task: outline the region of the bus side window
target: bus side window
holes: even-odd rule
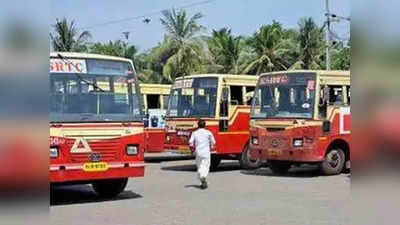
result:
[[[333,85],[329,85],[322,88],[321,89],[321,94],[320,92],[321,97],[319,101],[319,117],[322,118],[326,118],[327,116],[327,107],[330,106],[340,106],[344,105],[343,87],[341,86]]]
[[[231,105],[243,105],[243,95],[242,90],[243,90],[242,86],[230,86],[231,100],[230,98]]]
[[[148,109],[159,109],[160,107],[160,95],[149,94],[148,93],[147,98]]]

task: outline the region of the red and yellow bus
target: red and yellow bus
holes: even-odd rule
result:
[[[168,102],[168,97],[171,89],[171,85],[161,84],[140,84],[141,93],[143,101],[143,106],[145,117],[145,153],[159,153],[164,152],[165,128],[165,118]]]
[[[323,173],[327,175],[332,175],[340,173],[350,166],[350,73],[346,71],[292,71],[268,73],[260,76],[254,96],[251,115],[250,142],[250,158],[254,160],[267,160],[272,171],[279,174],[286,173],[292,165],[307,164],[319,164]]]
[[[250,161],[248,157],[249,127],[249,121],[251,100],[257,81],[258,77],[249,75],[206,74],[204,75],[194,75],[177,78],[171,89],[167,114],[166,119],[166,137],[164,147],[167,151],[182,154],[191,154],[188,143],[192,131],[197,128],[197,122],[200,118],[206,120],[206,128],[214,134],[216,141],[216,148],[212,151],[211,160],[211,168],[215,169],[219,164],[222,159],[235,159],[239,160],[243,168],[257,167],[261,164],[257,161]]]
[[[131,60],[115,57],[91,54],[56,52],[50,54],[50,183],[58,184],[90,183],[99,196],[111,197],[118,195],[126,187],[129,177],[144,177],[144,145],[144,134],[143,115],[140,105],[140,89],[133,65]]]

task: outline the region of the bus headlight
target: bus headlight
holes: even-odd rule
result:
[[[293,142],[293,146],[296,147],[302,147],[303,145],[303,139],[294,139]]]
[[[49,154],[50,158],[58,158],[59,154],[58,148],[56,147],[50,147],[50,151]]]
[[[138,153],[138,146],[132,145],[128,145],[126,148],[126,154],[129,155],[137,155]]]
[[[258,139],[257,137],[252,137],[252,144],[254,145],[258,145],[259,144]]]

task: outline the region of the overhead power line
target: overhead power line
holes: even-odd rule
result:
[[[133,20],[144,19],[149,19],[146,17],[157,15],[168,9],[161,9],[163,10],[159,10],[151,12],[136,16],[132,17],[128,17],[116,20],[113,20],[102,23],[90,25],[88,26],[79,28],[79,29],[84,30],[86,30],[101,26],[106,26],[108,25],[120,23]],[[194,3],[183,5],[179,7],[177,7],[175,8],[184,9],[191,8],[197,6],[211,3],[216,1],[218,0],[206,0],[204,1],[194,2]]]
[[[330,12],[329,5],[329,0],[325,0],[326,11],[325,16],[326,16],[326,20],[324,24],[326,35],[326,69],[330,71],[330,59],[330,53],[332,42],[334,39],[338,40],[343,43],[347,41],[346,38],[342,38],[334,32],[332,31],[331,26],[333,22],[340,22],[344,20],[348,21],[349,22],[351,21],[350,17],[346,17],[337,15]],[[338,41],[333,41],[336,42]]]

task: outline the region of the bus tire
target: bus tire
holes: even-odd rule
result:
[[[244,169],[256,169],[260,167],[261,165],[261,159],[258,159],[254,161],[250,159],[249,154],[249,146],[247,143],[243,150],[239,160],[241,168]]]
[[[343,171],[346,159],[345,160],[345,155],[343,150],[342,149],[337,147],[333,147],[326,153],[325,158],[321,165],[321,169],[324,175],[335,175],[339,174]]]
[[[274,174],[283,175],[287,173],[291,167],[291,164],[289,162],[279,161],[268,161],[269,168],[271,169]]]
[[[125,188],[127,184],[128,180],[128,178],[123,178],[119,179],[113,179],[101,180],[92,182],[92,186],[95,191],[97,195],[103,198],[112,198],[118,196]]]
[[[221,157],[217,156],[219,155],[213,154],[211,155],[210,164],[210,169],[211,171],[215,171],[218,167],[221,161]]]

